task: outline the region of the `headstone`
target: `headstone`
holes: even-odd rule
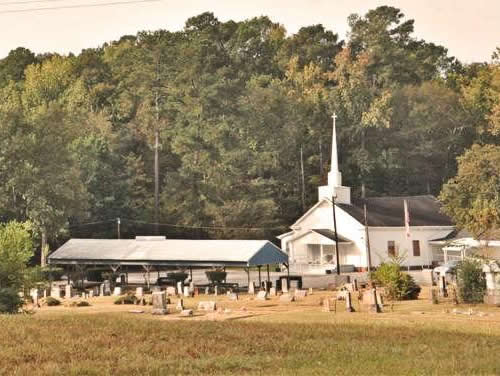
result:
[[[255,289],[254,282],[250,282],[248,289],[248,293],[254,295],[255,293]]]
[[[375,288],[366,291],[363,295],[363,304],[364,304],[368,305],[368,311],[372,313],[380,313],[381,311],[381,307],[378,303],[377,296],[377,292]]]
[[[104,295],[111,295],[111,284],[109,280],[106,280],[104,283]]]
[[[500,266],[498,261],[491,261],[487,264],[483,265],[483,272],[485,273],[486,285],[486,292],[484,296],[484,303],[489,305],[500,306]]]
[[[190,294],[194,294],[195,286],[193,281],[191,281],[189,285],[189,288]]]
[[[178,311],[182,311],[184,310],[183,299],[178,299],[176,307],[177,312]]]
[[[282,294],[280,297],[280,302],[284,302],[288,303],[289,302],[293,302],[295,301],[295,297],[294,296],[287,293],[286,294]]]
[[[267,292],[263,290],[264,291],[259,291],[256,298],[258,300],[265,300],[269,299],[267,297]]]
[[[92,288],[89,292],[89,297],[93,297],[94,295],[94,291]]]
[[[302,299],[306,297],[307,296],[307,292],[306,290],[302,290],[296,289],[294,293],[295,298],[298,299]]]
[[[138,287],[136,288],[136,292],[135,294],[137,298],[141,298],[144,294],[143,293],[143,287]]]
[[[99,289],[99,296],[104,296],[105,294],[105,290],[104,286],[105,287],[104,283],[102,284],[100,284]]]
[[[191,296],[190,291],[190,290],[189,286],[184,286],[184,297],[189,297]]]
[[[323,300],[323,312],[331,312],[330,300],[328,297]]]
[[[236,293],[229,293],[228,297],[229,297],[230,300],[237,301],[238,299],[238,294]]]
[[[445,275],[441,275],[443,276],[440,276],[439,284],[440,292],[441,296],[446,297],[448,296],[447,292],[446,279]]]
[[[180,315],[184,317],[189,317],[193,316],[193,310],[191,309],[185,309],[181,311]]]
[[[73,289],[71,285],[67,284],[65,287],[65,297],[66,299],[70,299],[73,295]]]
[[[216,284],[214,287],[214,295],[217,296],[218,296],[218,287]]]
[[[177,282],[177,295],[179,295],[179,296],[183,294],[183,282]]]
[[[47,290],[45,287],[43,290],[43,298],[47,298]]]
[[[271,287],[269,291],[269,295],[271,296],[275,296],[277,295],[276,290],[276,288],[275,287]]]
[[[33,301],[34,306],[35,305],[38,305],[39,294],[38,289],[34,288],[30,290],[30,295]]]
[[[122,291],[121,287],[115,287],[113,292],[113,296],[118,296],[122,295]]]
[[[152,295],[152,301],[153,305],[152,314],[157,315],[164,315],[168,313],[167,308],[166,295],[167,294],[163,291],[159,292],[153,292]]]
[[[205,295],[209,295],[209,290],[210,292],[209,288],[210,287],[205,287]]]
[[[61,290],[59,285],[55,285],[51,287],[50,295],[52,298],[59,299],[61,298]]]
[[[281,291],[284,293],[288,293],[288,283],[287,279],[283,279],[285,278],[281,279]]]
[[[215,301],[200,301],[198,305],[198,310],[207,311],[216,311],[217,308],[216,303]]]
[[[381,294],[379,290],[376,290],[376,292],[377,304],[381,307],[383,307],[384,303],[383,299],[383,295]]]
[[[176,288],[171,286],[170,286],[166,288],[166,292],[167,296],[175,296],[176,294]]]
[[[308,294],[311,295],[313,294],[313,289],[311,288],[309,288]]]
[[[437,304],[439,303],[438,298],[438,293],[435,288],[431,288],[430,291],[430,296],[432,304]]]
[[[352,292],[347,291],[345,295],[346,311],[347,312],[353,312],[355,311],[352,304],[351,293]]]

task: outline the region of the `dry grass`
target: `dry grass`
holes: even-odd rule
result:
[[[0,375],[210,375],[214,374],[267,375],[335,375],[390,374],[398,375],[441,374],[500,374],[500,315],[497,309],[490,309],[488,317],[443,314],[444,305],[433,306],[424,301],[402,303],[394,306],[394,312],[376,315],[360,312],[351,314],[343,312],[341,303],[336,314],[321,312],[319,305],[320,294],[316,294],[297,304],[284,306],[275,299],[268,302],[259,302],[244,299],[234,303],[219,298],[223,307],[231,307],[233,313],[202,316],[207,320],[181,319],[176,315],[154,317],[146,313],[142,315],[129,314],[125,311],[136,307],[114,305],[104,299],[95,299],[93,307],[78,308],[56,307],[45,308],[33,316],[0,316],[2,335],[0,339]],[[195,305],[197,300],[187,300],[187,305]],[[212,321],[217,316],[227,320]]]

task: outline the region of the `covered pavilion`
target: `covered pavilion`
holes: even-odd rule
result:
[[[267,280],[270,281],[269,274],[269,265],[283,265],[288,269],[288,255],[271,242],[264,240],[197,240],[167,239],[163,237],[151,236],[132,239],[70,239],[48,257],[49,264],[63,267],[69,272],[83,272],[89,268],[108,268],[114,273],[124,273],[128,285],[128,272],[141,270],[146,273],[149,285],[150,272],[156,271],[159,277],[161,271],[181,269],[190,271],[191,277],[193,268],[198,269],[225,268],[243,268],[247,273],[250,282],[250,268],[257,268],[259,275],[259,284],[261,284],[261,266],[267,266]]]

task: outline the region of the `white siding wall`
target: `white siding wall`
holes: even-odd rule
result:
[[[427,265],[431,263],[433,259],[433,255],[432,248],[428,242],[433,239],[446,236],[453,228],[451,227],[411,227],[411,237],[407,239],[405,228],[401,227],[386,228],[382,227],[370,227],[369,230],[371,255],[373,265],[375,266],[388,259],[388,241],[395,241],[397,253],[397,255],[406,255],[406,259],[404,265],[408,266]],[[413,247],[412,240],[420,240],[420,257],[413,256]]]

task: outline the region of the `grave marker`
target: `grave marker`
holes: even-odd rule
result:
[[[159,292],[153,292],[152,295],[152,301],[153,305],[152,314],[157,315],[164,315],[168,313],[167,306],[166,297],[166,293],[163,291]]]

